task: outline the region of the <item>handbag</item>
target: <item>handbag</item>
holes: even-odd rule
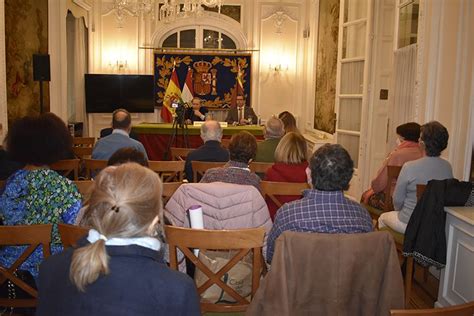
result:
[[[228,271],[223,276],[221,280],[244,298],[250,296],[252,289],[252,269],[253,253],[250,252]],[[199,257],[200,261],[213,272],[216,273],[230,261],[239,251],[235,251],[207,250],[205,251],[199,251]],[[235,299],[217,285],[215,283],[201,294],[201,298],[211,303],[236,303]],[[196,267],[194,279],[198,287],[205,283],[209,278],[197,267]]]
[[[32,296],[16,285],[9,280],[5,280],[0,286],[0,298],[17,299],[31,299]],[[16,270],[13,274],[27,284],[32,287],[36,289],[36,283],[34,278],[30,272],[26,270]],[[35,311],[35,308],[7,308],[9,307],[0,309],[0,316],[5,312],[8,314],[16,313],[26,315],[34,315]]]

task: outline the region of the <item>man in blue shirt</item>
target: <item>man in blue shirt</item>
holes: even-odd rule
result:
[[[130,147],[142,152],[147,160],[148,158],[144,146],[140,142],[128,137],[131,130],[131,117],[129,112],[124,109],[118,109],[113,112],[112,125],[113,131],[109,136],[99,139],[94,147],[92,154],[92,159],[108,160],[118,149]]]
[[[368,211],[358,203],[349,199],[344,196],[344,190],[348,189],[353,173],[353,162],[348,153],[343,147],[337,144],[325,144],[314,153],[310,160],[309,166],[306,170],[308,179],[313,189],[303,191],[303,198],[283,205],[277,212],[272,229],[267,240],[267,261],[271,263],[276,240],[284,231],[330,233],[364,233],[373,231],[372,221]]]

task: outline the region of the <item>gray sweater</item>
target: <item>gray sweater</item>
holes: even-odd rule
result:
[[[439,157],[423,157],[423,158],[405,163],[402,168],[398,178],[393,196],[393,202],[395,210],[399,211],[398,216],[399,220],[406,224],[408,222],[417,202],[416,191],[416,184],[427,184],[428,181],[433,179],[438,180],[453,178],[452,168],[449,162]]]

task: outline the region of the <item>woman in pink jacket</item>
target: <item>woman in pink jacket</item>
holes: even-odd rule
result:
[[[403,166],[404,163],[409,161],[416,160],[422,157],[422,151],[419,146],[418,141],[420,134],[420,125],[414,122],[410,122],[401,125],[396,128],[397,137],[397,145],[389,154],[378,171],[376,177],[372,180],[370,188],[364,192],[361,198],[361,202],[378,209],[383,210],[385,197],[384,191],[387,185],[392,185],[391,192],[392,194],[396,183],[388,184],[387,166]]]

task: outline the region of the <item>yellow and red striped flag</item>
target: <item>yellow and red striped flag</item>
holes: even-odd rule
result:
[[[178,78],[175,67],[173,69],[169,83],[167,88],[165,94],[163,101],[163,104],[160,115],[164,122],[168,123],[172,122],[174,111],[172,107],[172,102],[181,102],[181,93],[180,86]]]

